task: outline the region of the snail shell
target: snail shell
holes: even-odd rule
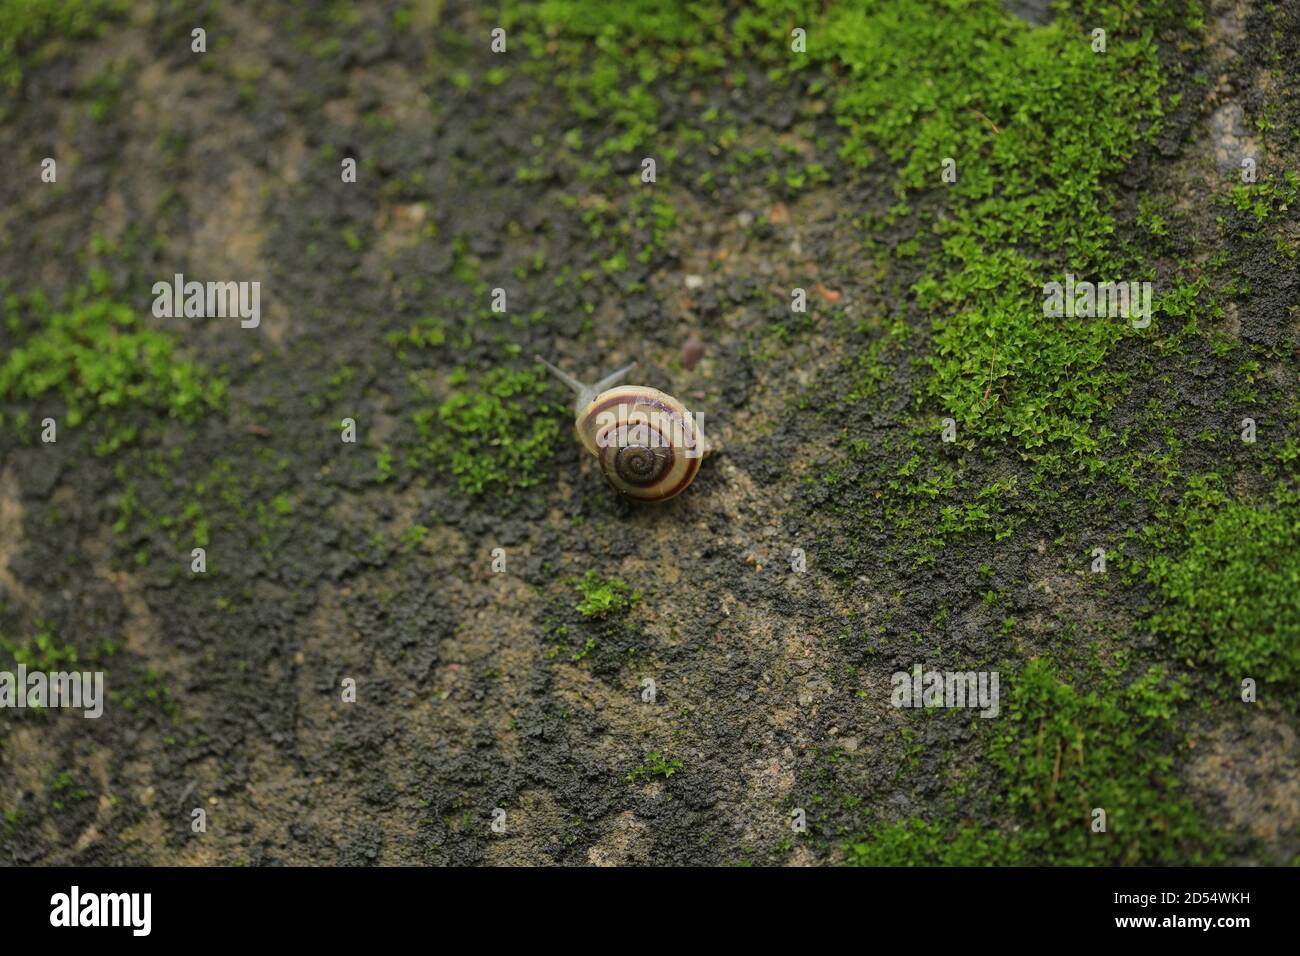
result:
[[[541,359],[559,377],[577,391],[575,430],[580,443],[598,460],[603,474],[612,486],[630,499],[649,502],[667,500],[682,492],[694,480],[706,448],[693,414],[676,398],[653,387],[615,384],[635,366],[627,366],[593,386],[584,385]]]
[[[602,392],[578,413],[575,425],[579,440],[596,457],[607,480],[624,495],[639,501],[660,501],[675,497],[692,482],[699,470],[702,448],[692,414],[674,397],[654,388],[643,386],[620,386]]]

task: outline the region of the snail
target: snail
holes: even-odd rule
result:
[[[575,429],[579,442],[598,459],[603,475],[616,490],[636,501],[664,501],[680,493],[694,480],[706,448],[694,415],[676,398],[650,386],[620,384],[636,365],[635,361],[591,385],[581,382],[538,355],[536,359],[576,393]]]

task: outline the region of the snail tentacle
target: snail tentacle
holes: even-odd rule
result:
[[[593,384],[583,383],[536,353],[534,358],[543,364],[547,369],[576,393],[575,413],[579,413],[592,402],[597,395],[622,381],[637,365],[635,361],[625,367],[614,372]]]
[[[592,388],[594,392],[599,393],[604,391],[620,383],[636,366],[637,362],[633,361],[632,363],[610,374],[593,385]]]
[[[543,364],[548,370],[577,394],[576,409],[579,411],[589,403],[596,393],[594,387],[580,381],[539,355],[535,354],[535,359]]]

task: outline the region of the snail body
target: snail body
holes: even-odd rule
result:
[[[635,366],[635,362],[592,385],[580,382],[539,356],[538,360],[577,393],[575,408],[575,432],[580,443],[596,458],[607,481],[624,496],[641,502],[663,501],[673,497],[689,486],[697,474],[706,446],[693,414],[676,398],[653,387],[619,384]]]

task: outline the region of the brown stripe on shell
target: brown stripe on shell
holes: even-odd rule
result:
[[[643,501],[661,501],[675,496],[683,491],[692,481],[700,466],[700,458],[688,459],[688,468],[683,478],[673,489],[660,495],[648,496],[627,496]]]
[[[593,417],[604,411],[622,404],[634,404],[645,395],[645,389],[628,388],[626,389],[616,389],[611,392],[603,393],[608,397],[601,401],[593,401],[583,412],[583,418]]]

